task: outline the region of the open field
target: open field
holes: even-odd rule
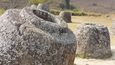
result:
[[[77,6],[80,10],[92,12],[105,13],[110,13],[115,12],[115,6],[114,8],[115,4],[115,0],[70,0],[75,4],[76,8]]]
[[[115,46],[112,46],[112,52],[113,56],[111,58],[105,59],[84,59],[76,57],[75,62],[74,60],[75,65],[115,65]]]
[[[112,35],[111,31],[112,21],[115,20],[114,15],[109,16],[109,18],[107,15],[104,15],[100,16],[96,16],[98,17],[94,16],[73,16],[72,19],[72,23],[68,23],[69,28],[74,32],[76,31],[76,27],[80,24],[85,23],[92,23],[101,24],[107,26],[110,32],[111,42],[112,45],[115,44],[115,35]]]
[[[75,65],[115,65],[115,35],[112,35],[111,31],[112,21],[115,20],[114,15],[109,16],[105,15],[96,17],[92,16],[73,16],[72,19],[73,22],[72,23],[68,23],[69,28],[74,32],[76,31],[76,28],[79,24],[84,23],[92,23],[101,24],[107,26],[110,32],[111,42],[112,54],[114,55],[110,58],[106,59],[86,59],[76,58],[75,61]]]

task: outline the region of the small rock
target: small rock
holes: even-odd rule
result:
[[[61,11],[59,15],[62,19],[64,19],[67,23],[71,23],[72,22],[71,19],[71,13],[69,12]]]
[[[85,65],[90,65],[88,64],[87,64]]]

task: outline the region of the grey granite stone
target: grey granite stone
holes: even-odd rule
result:
[[[100,25],[85,23],[87,24],[84,24],[80,25],[77,29],[76,35],[77,41],[77,51],[76,52],[78,57],[87,58],[96,58],[100,59],[104,58],[108,58],[112,56],[110,45],[110,38],[108,28],[102,25]]]
[[[71,23],[72,22],[71,19],[71,13],[70,12],[62,11],[61,11],[59,15],[62,19],[64,19],[67,23]]]
[[[32,10],[33,9],[37,9],[37,6],[33,4],[34,5],[31,5]]]
[[[67,25],[65,21],[62,19],[51,14],[50,13],[43,10],[33,9],[29,7],[25,7],[25,8],[18,10],[20,9],[11,9],[6,11],[0,18],[0,65],[73,65],[74,60],[75,58],[76,44],[76,40],[75,36],[71,30],[69,30]]]
[[[49,6],[45,4],[40,4],[42,3],[38,4],[37,9],[41,9],[47,11],[49,11]]]

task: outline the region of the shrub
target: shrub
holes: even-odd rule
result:
[[[38,5],[40,3],[44,3],[48,1],[49,0],[28,0],[28,2],[30,5],[33,4]]]
[[[89,15],[83,12],[72,12],[72,15],[75,16],[86,16]]]
[[[55,15],[59,15],[60,11],[61,10],[51,9],[50,12],[51,13]]]
[[[72,10],[67,10],[72,13],[72,16],[87,16],[88,14],[84,12],[80,12],[82,11],[76,9]]]
[[[82,12],[78,10],[64,10],[71,13],[73,17],[74,16],[87,16],[88,14],[84,12]],[[60,10],[51,9],[50,12],[55,15],[59,15],[60,11]]]
[[[97,6],[98,4],[97,3],[93,3],[92,6]]]
[[[0,15],[4,13],[5,11],[5,9],[1,8],[0,9]]]

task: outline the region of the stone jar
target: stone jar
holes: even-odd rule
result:
[[[69,30],[67,24],[61,18],[57,17],[50,13],[43,10],[33,9],[29,7],[26,7],[22,9],[11,9],[6,11],[0,18],[0,65],[73,65],[75,57],[76,47],[76,40],[75,36],[71,30]]]
[[[110,38],[108,28],[102,25],[99,25],[87,23],[86,24],[82,24],[78,27],[76,32],[77,44],[77,51],[76,52],[78,57],[85,58],[96,58],[100,59],[104,58],[108,58],[112,56],[110,45]]]

